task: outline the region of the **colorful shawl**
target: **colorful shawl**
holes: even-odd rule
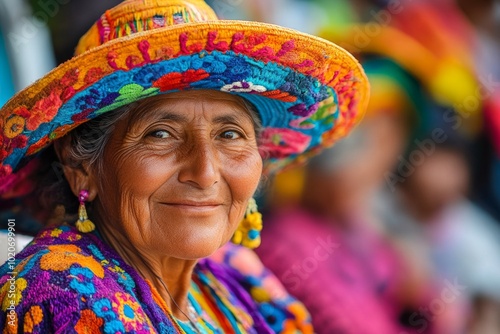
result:
[[[131,266],[127,265],[113,249],[102,241],[97,233],[82,234],[68,225],[43,230],[16,258],[0,267],[0,330],[6,333],[191,333],[188,325],[174,319],[156,290],[149,281],[143,279]],[[229,247],[220,251],[217,260],[207,259],[201,260],[195,268],[189,298],[200,318],[198,326],[201,333],[270,333],[279,332],[294,333],[299,332],[312,333],[309,316],[302,305],[287,294],[265,290],[270,286],[267,282],[277,280],[259,263],[247,263],[248,268],[262,268],[251,272],[239,272],[230,262],[249,251],[234,247]]]

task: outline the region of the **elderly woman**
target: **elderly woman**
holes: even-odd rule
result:
[[[48,210],[54,214],[46,218],[47,226],[30,245],[0,268],[0,326],[5,332],[56,333],[235,333],[312,332],[307,313],[302,305],[289,296],[248,250],[231,247],[213,255],[232,238],[234,243],[252,248],[260,244],[261,217],[252,198],[262,177],[305,159],[342,135],[357,121],[367,99],[367,83],[359,64],[345,51],[326,41],[280,27],[250,22],[218,21],[213,12],[202,0],[128,0],[106,12],[80,41],[76,56],[13,98],[1,110],[0,192],[3,198],[31,198],[31,209],[39,214]],[[254,260],[241,267],[241,258]]]

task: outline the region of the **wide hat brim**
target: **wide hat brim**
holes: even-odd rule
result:
[[[240,95],[252,103],[259,113],[264,129],[259,146],[265,158],[265,173],[272,173],[304,161],[346,134],[361,118],[368,102],[369,84],[361,66],[353,56],[339,46],[323,39],[274,25],[241,21],[214,21],[208,22],[182,24],[134,34],[107,42],[71,59],[13,97],[0,109],[0,178],[5,188],[9,178],[25,165],[28,160],[56,139],[63,136],[76,127],[104,113],[147,97],[183,90],[212,89]]]

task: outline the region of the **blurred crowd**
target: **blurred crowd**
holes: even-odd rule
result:
[[[477,334],[500,333],[500,145],[500,0],[206,0],[222,18],[254,20],[280,24],[329,39],[350,51],[363,65],[371,83],[371,101],[363,121],[353,133],[300,169],[289,170],[266,182],[266,196],[259,199],[265,210],[262,246],[256,250],[266,266],[272,270],[292,294],[304,302],[311,314],[317,333],[402,334],[406,333]],[[112,6],[121,0],[64,0],[42,1],[0,0],[0,106],[18,90],[71,57],[76,41],[104,9]],[[24,216],[22,230],[32,236],[41,226]]]

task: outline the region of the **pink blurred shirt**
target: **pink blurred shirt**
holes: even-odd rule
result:
[[[355,227],[347,232],[332,224],[303,210],[296,209],[287,212],[283,212],[267,218],[262,237],[263,243],[256,251],[266,266],[275,273],[289,291],[305,304],[312,316],[316,333],[389,334],[410,333],[398,323],[397,307],[390,301],[392,283],[397,278],[399,266],[396,255],[377,234],[370,232],[368,228]]]

